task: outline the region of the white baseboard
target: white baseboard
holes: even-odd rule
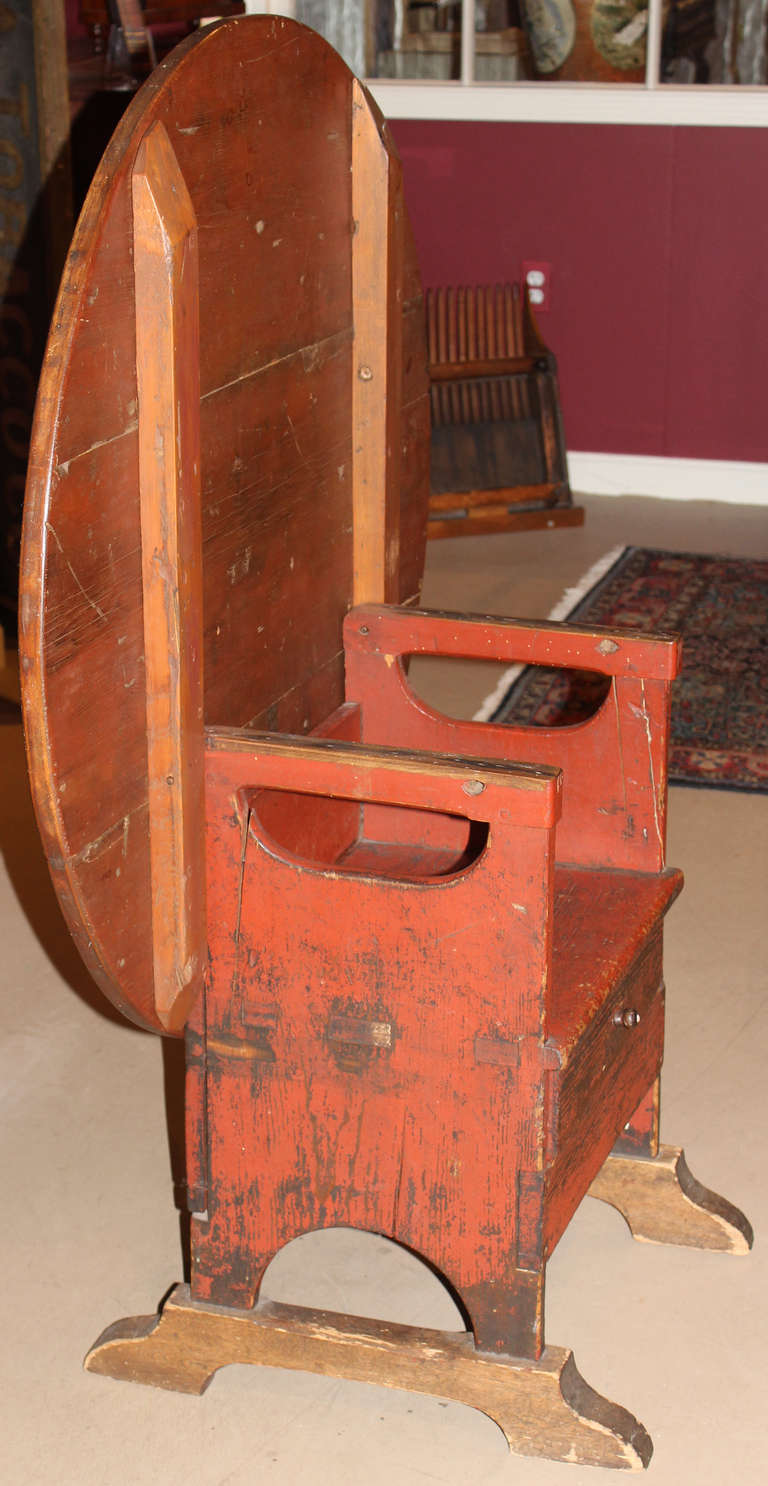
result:
[[[749,505],[768,505],[768,463],[688,459],[581,452],[568,452],[569,476],[572,490],[601,495],[643,495],[668,499],[713,501]]]

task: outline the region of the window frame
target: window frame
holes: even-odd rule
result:
[[[466,122],[528,122],[572,124],[649,125],[768,128],[768,86],[675,85],[658,83],[663,0],[649,0],[648,57],[645,83],[571,83],[540,81],[481,83],[474,80],[474,27],[462,27],[462,80],[453,82],[367,78],[366,83],[386,118]],[[296,0],[245,0],[246,10],[295,15]],[[461,0],[466,14],[475,0]]]
[[[651,125],[686,125],[712,127],[768,127],[768,87],[663,84],[659,81],[663,0],[648,0],[647,61],[644,83],[567,83],[545,80],[480,84],[474,77],[475,26],[474,19],[475,0],[462,0],[461,77],[457,82],[440,82],[368,78],[367,84],[387,118],[495,122],[585,123]]]

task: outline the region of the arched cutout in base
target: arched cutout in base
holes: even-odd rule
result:
[[[470,1319],[461,1298],[447,1279],[429,1260],[401,1243],[377,1233],[340,1226],[310,1231],[287,1242],[271,1259],[260,1284],[260,1305],[274,1302],[339,1312],[389,1323],[437,1328],[444,1332],[463,1333],[471,1329]]]

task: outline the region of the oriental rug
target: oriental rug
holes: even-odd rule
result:
[[[768,792],[768,561],[683,553],[628,546],[608,555],[588,576],[593,580],[586,595],[552,615],[582,624],[681,633],[683,640],[683,672],[673,685],[670,760],[670,781],[691,785]],[[595,711],[607,689],[606,680],[594,674],[530,667],[509,671],[479,714],[496,722],[553,727],[580,722]]]

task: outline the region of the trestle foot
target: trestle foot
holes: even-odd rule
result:
[[[190,1393],[201,1393],[219,1368],[231,1363],[251,1363],[300,1370],[416,1391],[465,1403],[487,1414],[499,1425],[513,1451],[562,1461],[637,1470],[647,1466],[653,1449],[649,1435],[631,1414],[594,1392],[579,1375],[571,1351],[548,1347],[537,1362],[478,1354],[470,1334],[433,1331],[267,1302],[249,1312],[192,1301],[187,1286],[177,1286],[158,1317],[139,1317],[120,1321],[104,1332],[84,1361],[88,1371]]]
[[[609,1156],[589,1189],[589,1195],[615,1206],[625,1219],[634,1237],[641,1241],[673,1244],[740,1254],[748,1253],[753,1241],[752,1227],[742,1212],[723,1198],[703,1186],[690,1172],[682,1149],[661,1145],[658,1156],[652,1158]]]

